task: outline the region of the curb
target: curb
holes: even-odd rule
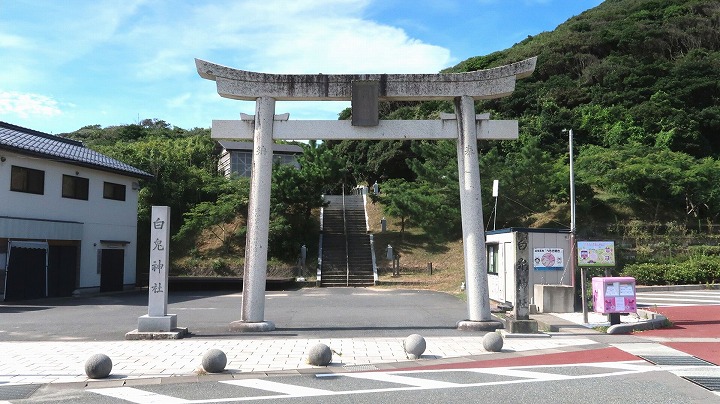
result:
[[[648,320],[634,323],[627,323],[612,325],[607,330],[607,334],[626,334],[638,331],[642,331],[663,328],[667,323],[667,319],[664,315],[646,310],[638,309],[637,312],[641,318],[648,318]]]

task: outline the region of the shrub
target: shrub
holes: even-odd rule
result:
[[[713,283],[720,280],[720,256],[695,256],[686,261],[687,263],[695,268],[699,277],[697,282],[704,283]]]
[[[644,285],[682,284],[714,283],[720,280],[720,256],[694,256],[686,260],[672,263],[646,263],[626,265],[623,271],[623,276],[633,276],[636,280],[637,284]]]
[[[699,269],[688,262],[681,262],[683,263],[669,264],[665,274],[665,279],[666,283],[675,285],[682,284],[697,284],[700,277]]]
[[[633,277],[636,279],[636,283],[640,285],[658,285],[665,284],[666,274],[668,270],[669,264],[647,263],[640,263],[638,264],[632,264],[626,265],[623,271],[623,275]]]
[[[697,256],[720,256],[720,246],[714,245],[697,245],[693,246],[688,246],[688,253],[692,256],[696,257]]]

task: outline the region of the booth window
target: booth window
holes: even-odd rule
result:
[[[498,248],[498,244],[486,244],[487,256],[487,270],[488,274],[498,274],[497,262]]]
[[[16,166],[11,166],[11,183],[10,190],[13,191],[44,195],[44,171],[28,168]]]
[[[105,199],[109,199],[121,201],[126,201],[126,186],[122,184],[111,183],[109,182],[104,182],[103,192],[103,196]]]
[[[62,186],[62,197],[67,198],[77,199],[84,200],[88,200],[89,179],[81,177],[71,176],[67,175],[63,175]]]

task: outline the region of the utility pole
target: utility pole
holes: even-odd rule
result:
[[[573,139],[573,129],[568,130],[563,130],[563,132],[567,131],[569,135],[569,170],[570,192],[570,217],[571,215],[570,231],[571,251],[570,264],[572,276],[572,283],[574,287],[576,283],[575,275],[577,259],[576,242],[576,202],[574,176],[574,162]],[[588,323],[588,313],[587,302],[585,296],[586,281],[585,276],[584,269],[581,267],[581,292],[583,319],[583,323]]]

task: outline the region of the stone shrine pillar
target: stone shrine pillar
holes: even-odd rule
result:
[[[458,129],[457,151],[463,238],[463,243],[468,313],[468,319],[458,323],[458,328],[478,330],[494,330],[500,327],[499,321],[491,321],[489,301],[489,291],[487,279],[485,237],[483,221],[477,140],[477,133],[475,107],[473,98],[466,96],[454,98],[455,110]]]
[[[151,215],[149,285],[148,283],[148,314],[138,318],[138,326],[137,330],[127,333],[125,339],[173,339],[182,338],[187,332],[187,328],[177,328],[177,315],[167,313],[168,296],[170,223],[170,206],[152,206]]]
[[[273,159],[273,124],[275,116],[275,99],[268,97],[261,97],[256,100],[256,113],[254,119],[254,127],[251,183],[248,212],[245,257],[243,281],[243,297],[241,313],[241,319],[230,323],[230,329],[236,331],[272,331],[275,327],[272,322],[264,320],[265,297],[269,227],[271,187]]]
[[[536,321],[530,319],[529,298],[530,291],[529,288],[530,266],[529,265],[531,258],[528,246],[529,240],[529,236],[527,232],[517,232],[514,237],[515,253],[516,258],[515,267],[515,299],[513,311],[513,318],[507,320],[508,330],[511,333],[538,333],[538,325]]]

